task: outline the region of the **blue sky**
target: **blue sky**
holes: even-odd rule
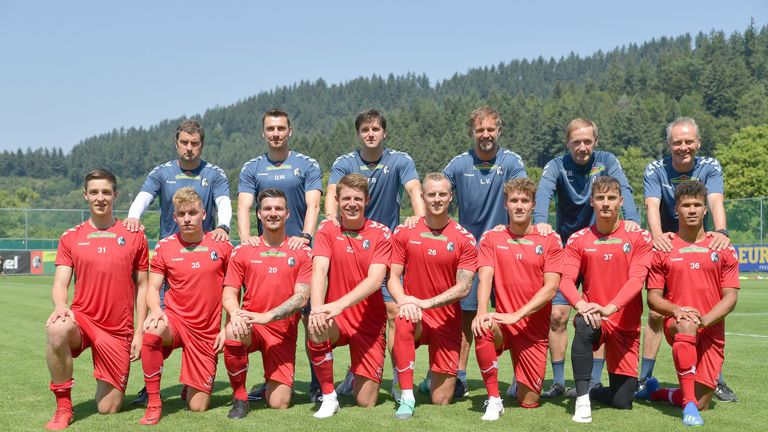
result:
[[[758,27],[768,24],[768,4],[763,0],[741,1],[593,1],[575,2],[544,0],[532,2],[495,1],[469,2],[421,1],[226,1],[76,1],[0,0],[0,131],[0,151],[44,147],[62,147],[66,152],[82,139],[120,127],[148,127],[164,119],[200,113],[211,107],[229,105],[259,92],[303,80],[325,79],[329,83],[343,82],[361,76],[414,73],[425,73],[433,83],[472,68],[523,58],[564,56],[573,51],[581,55],[660,37],[717,29],[729,33],[745,30],[753,16]]]

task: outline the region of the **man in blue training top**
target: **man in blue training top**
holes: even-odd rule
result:
[[[303,246],[310,246],[318,223],[322,190],[322,172],[316,160],[303,154],[290,149],[289,142],[292,132],[289,115],[280,109],[274,108],[264,112],[262,119],[262,136],[267,143],[267,151],[244,164],[239,175],[237,219],[239,235],[242,243],[257,246],[262,229],[259,221],[257,231],[251,234],[250,212],[256,196],[263,190],[273,188],[283,191],[286,195],[290,217],[286,221],[286,233],[288,237],[288,247],[294,251]],[[311,369],[310,400],[316,403],[321,391],[313,370]],[[266,392],[266,385],[253,387],[249,395],[249,401],[262,400]],[[306,315],[303,321],[306,326]]]
[[[693,118],[681,117],[667,125],[666,136],[671,155],[649,163],[644,173],[644,191],[648,229],[653,236],[655,249],[669,253],[672,249],[671,241],[678,229],[678,217],[675,210],[675,185],[690,181],[701,181],[707,188],[707,203],[715,228],[707,233],[711,240],[709,247],[716,251],[721,251],[731,245],[728,235],[724,205],[724,184],[721,166],[715,158],[696,156],[701,144],[698,126]],[[639,381],[641,386],[652,376],[655,360],[662,338],[662,317],[654,311],[650,311],[643,338],[643,352]],[[724,381],[721,372],[714,395],[722,402],[736,402],[737,397]]]
[[[357,173],[366,177],[368,181],[370,201],[365,210],[365,217],[380,223],[392,230],[400,224],[400,203],[403,189],[408,192],[414,215],[405,220],[405,225],[414,226],[419,218],[425,216],[425,209],[421,194],[421,186],[414,162],[407,153],[385,147],[383,143],[387,136],[387,121],[382,112],[374,109],[366,109],[359,114],[355,121],[356,132],[361,142],[361,148],[338,157],[332,165],[328,181],[325,203],[325,218],[336,221],[338,210],[338,204],[336,200],[336,186],[342,177],[351,173]],[[387,347],[393,367],[393,397],[399,399],[396,388],[397,374],[394,370],[394,360],[392,356],[392,350],[394,338],[394,321],[398,314],[397,305],[387,290],[385,280],[382,288],[387,314]],[[336,391],[338,395],[351,395],[353,374],[349,373]]]
[[[201,159],[204,142],[205,132],[199,122],[192,120],[185,120],[177,128],[175,136],[175,145],[179,158],[157,166],[148,175],[142,187],[130,207],[127,217],[123,220],[123,224],[129,231],[136,232],[141,228],[140,218],[156,197],[160,196],[160,240],[179,232],[179,228],[174,218],[173,194],[182,187],[192,187],[201,198],[204,210],[210,215],[216,214],[216,218],[210,217],[203,221],[204,232],[212,231],[212,238],[217,241],[228,241],[232,212],[228,179],[222,169]],[[143,388],[132,404],[139,405],[147,404],[147,395]],[[161,291],[161,305],[163,305],[165,285]]]
[[[142,187],[130,207],[127,218],[122,223],[131,231],[138,231],[141,225],[140,218],[155,198],[160,197],[160,239],[167,237],[180,231],[173,217],[174,209],[172,199],[175,192],[182,187],[192,187],[200,195],[206,213],[211,215],[216,214],[216,219],[210,217],[203,222],[205,232],[213,231],[213,238],[218,241],[228,241],[232,211],[229,195],[229,183],[225,173],[222,169],[201,159],[205,134],[204,130],[198,122],[193,120],[186,120],[177,127],[175,141],[178,159],[156,166],[148,175]],[[218,227],[214,221],[218,219]]]
[[[534,220],[537,229],[543,236],[553,231],[547,221],[551,199],[556,195],[556,230],[565,245],[571,234],[595,223],[594,208],[589,204],[593,182],[598,176],[607,175],[619,180],[623,202],[622,208],[627,232],[639,230],[640,217],[635,206],[631,187],[617,159],[612,153],[594,150],[599,141],[598,126],[590,120],[582,118],[576,118],[569,123],[566,129],[566,147],[568,152],[552,159],[545,165],[537,191]],[[542,397],[549,398],[565,394],[564,360],[568,342],[567,327],[570,311],[568,302],[559,290],[552,301],[549,342],[549,346],[553,373],[553,385],[546,391],[542,393]],[[594,356],[592,379],[592,386],[600,384],[604,360],[602,350]]]
[[[509,180],[527,176],[524,164],[520,156],[513,152],[499,147],[498,140],[500,136],[503,122],[499,113],[491,107],[486,106],[473,110],[468,121],[469,135],[474,141],[473,148],[453,158],[444,169],[444,173],[449,179],[456,194],[459,211],[459,224],[479,239],[487,231],[498,225],[508,225],[508,214],[504,204],[505,198],[503,191],[504,184]],[[477,294],[478,277],[475,277],[472,288],[468,296],[461,300],[463,333],[454,398],[463,397],[468,394],[466,379],[466,367],[473,336],[471,325],[478,309]]]

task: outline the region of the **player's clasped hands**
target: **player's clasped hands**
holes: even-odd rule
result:
[[[249,334],[250,330],[250,326],[247,322],[245,318],[240,315],[241,310],[237,310],[234,314],[230,316],[230,323],[233,334],[236,338],[240,338],[244,337]]]
[[[677,323],[683,320],[687,320],[692,322],[697,325],[701,325],[701,321],[702,317],[701,313],[695,308],[688,306],[685,306],[674,309],[674,315]]]
[[[421,321],[422,315],[422,309],[419,304],[421,300],[415,297],[411,296],[405,296],[398,302],[399,316],[413,323],[417,323]]]
[[[248,324],[261,324],[259,325],[267,324],[270,320],[268,315],[264,313],[253,312],[240,309],[236,313],[239,317],[243,319]]]

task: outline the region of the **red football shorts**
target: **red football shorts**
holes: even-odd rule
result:
[[[381,384],[386,346],[385,337],[385,325],[382,325],[378,332],[374,333],[363,333],[357,329],[353,329],[343,315],[333,318],[339,329],[339,338],[332,348],[340,346],[349,345],[351,364],[351,372],[356,375],[359,375],[372,380]]]
[[[269,324],[265,325],[251,325],[251,342],[247,349],[249,353],[260,351],[262,355],[265,381],[272,380],[292,387],[294,377],[297,336],[298,315],[293,315],[293,322],[286,331],[285,326],[278,328]]]
[[[525,385],[537,393],[541,392],[546,370],[547,355],[548,347],[548,339],[532,339],[514,325],[507,325],[499,324],[503,339],[501,347],[496,352],[498,357],[505,349],[510,351],[514,369],[515,376],[517,381]]]
[[[428,345],[430,370],[433,372],[455,376],[457,373],[462,334],[460,320],[455,326],[448,323],[440,323],[427,314],[423,314],[421,322],[422,331],[420,339],[415,342],[416,348],[423,345]]]
[[[167,309],[166,314],[169,321],[169,328],[172,334],[173,341],[172,346],[163,346],[163,357],[168,358],[172,351],[178,348],[182,348],[182,357],[180,377],[180,382],[200,391],[210,394],[215,377],[218,357],[214,351],[213,346],[215,339],[211,339],[187,327],[182,319]]]
[[[132,335],[118,336],[103,329],[89,317],[80,312],[75,312],[75,322],[79,330],[82,342],[79,349],[72,350],[72,356],[76,358],[89,347],[91,348],[94,368],[94,378],[108,383],[124,393],[130,370],[130,356]]]
[[[640,338],[640,329],[630,331],[616,327],[614,323],[604,319],[601,326],[602,330],[600,339],[597,343],[593,344],[593,350],[597,350],[601,345],[605,344],[605,359],[608,372],[615,374],[633,377],[638,377],[637,366],[639,362]]]

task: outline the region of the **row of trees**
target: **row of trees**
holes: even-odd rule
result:
[[[356,113],[369,106],[385,110],[389,121],[389,145],[412,155],[420,173],[441,170],[451,157],[471,147],[466,120],[471,109],[487,103],[501,111],[505,123],[500,144],[521,154],[534,178],[547,161],[564,150],[564,127],[573,117],[589,117],[600,125],[600,147],[618,154],[640,197],[642,170],[649,160],[660,158],[665,153],[664,126],[680,114],[696,118],[701,127],[704,154],[716,154],[728,169],[739,173],[760,172],[759,151],[767,146],[763,129],[748,129],[766,123],[768,116],[768,26],[757,28],[753,23],[743,32],[727,36],[721,32],[657,39],[638,45],[634,44],[582,58],[574,54],[560,59],[518,60],[472,70],[432,85],[424,74],[362,78],[331,86],[322,80],[299,83],[252,96],[230,106],[210,109],[198,117],[206,128],[205,158],[225,169],[235,191],[239,170],[244,162],[265,150],[260,134],[262,112],[277,106],[290,112],[294,131],[291,147],[316,158],[326,173],[337,156],[358,147],[353,124]],[[138,191],[147,172],[157,164],[174,158],[173,134],[180,119],[169,119],[149,128],[120,129],[81,141],[68,155],[55,148],[0,153],[0,197],[0,207],[13,206],[80,208],[83,204],[78,192],[83,173],[94,167],[108,167],[120,177],[122,193],[130,198]],[[727,197],[768,195],[765,177],[756,177],[748,187],[736,175],[728,176]],[[744,157],[746,147],[757,151],[758,155]],[[131,200],[123,198],[120,205],[125,209]]]

